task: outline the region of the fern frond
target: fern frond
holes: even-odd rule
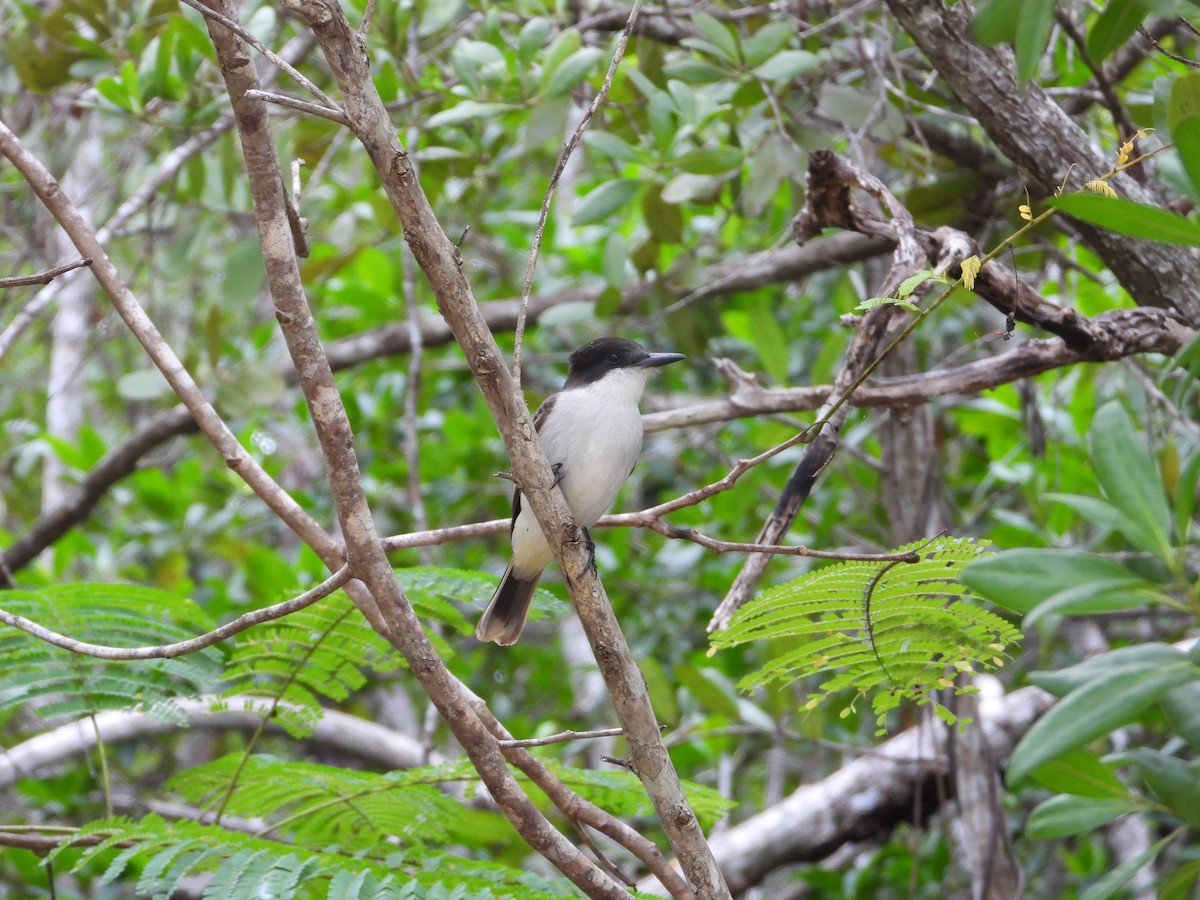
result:
[[[224,654],[214,647],[178,659],[111,661],[84,656],[50,645],[16,629],[0,625],[0,710],[37,702],[36,711],[43,717],[92,714],[103,710],[141,706],[160,714],[175,715],[171,697],[196,696],[211,691],[219,676]],[[188,639],[213,627],[211,621],[192,601],[160,590],[134,585],[75,583],[30,590],[5,591],[0,600],[5,609],[73,638],[103,645],[130,647],[171,643]]]
[[[396,771],[382,775],[331,766],[283,760],[260,754],[243,760],[239,753],[178,773],[167,785],[189,802],[202,807],[222,799],[225,814],[266,819],[272,831],[285,835],[295,844],[316,849],[332,844],[351,852],[381,852],[392,848],[394,839],[402,843],[445,842],[460,836],[458,827],[466,818],[467,811],[458,801],[438,790],[429,770]],[[237,775],[236,789],[224,800],[230,781]]]
[[[188,876],[213,873],[204,896],[235,900],[266,897],[313,898],[418,898],[442,896],[544,900],[579,896],[569,883],[534,876],[503,866],[461,858],[423,848],[412,856],[392,851],[374,856],[310,850],[194,822],[168,822],[153,814],[135,823],[127,819],[109,819],[89,824],[81,833],[103,835],[106,839],[96,846],[84,848],[72,862],[74,871],[110,858],[100,883],[111,883],[133,872],[135,862],[142,862],[135,889],[143,896],[172,896]],[[53,861],[61,850],[50,855]]]
[[[811,709],[836,692],[853,691],[857,697],[870,696],[881,726],[887,714],[905,699],[928,703],[935,688],[956,688],[951,675],[994,669],[1001,665],[1010,645],[1021,639],[1018,631],[1004,619],[974,604],[970,592],[957,578],[963,566],[985,553],[985,544],[957,538],[939,538],[923,545],[910,545],[901,551],[917,551],[921,559],[915,563],[846,562],[819,570],[790,583],[773,588],[744,606],[732,619],[727,630],[712,635],[713,646],[723,648],[758,640],[771,640],[786,647],[739,683],[743,689],[818,675],[826,676],[806,706]],[[935,704],[939,715],[953,720],[952,714]]]
[[[403,657],[372,629],[344,593],[339,592],[308,608],[242,633],[226,671],[227,695],[240,694],[268,697],[280,702],[276,719],[293,737],[306,737],[320,714],[321,697],[340,703],[366,684],[368,671],[381,673],[393,671],[403,663]]]

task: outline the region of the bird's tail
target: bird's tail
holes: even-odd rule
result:
[[[493,641],[502,646],[512,645],[518,640],[524,629],[534,593],[540,578],[540,570],[530,578],[523,578],[515,574],[511,561],[496,591],[478,623],[475,634],[480,641]]]

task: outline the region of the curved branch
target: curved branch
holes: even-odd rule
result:
[[[136,660],[177,658],[212,646],[258,624],[283,617],[312,605],[344,585],[351,577],[349,567],[344,565],[330,577],[297,597],[256,610],[251,611],[212,631],[187,640],[165,645],[124,648],[95,644],[77,640],[53,631],[24,617],[0,609],[0,621],[45,642],[78,654],[109,660]]]

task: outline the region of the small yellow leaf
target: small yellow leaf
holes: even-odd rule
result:
[[[1084,188],[1088,190],[1099,194],[1106,197],[1117,198],[1118,194],[1106,181],[1098,179],[1085,183]]]
[[[1027,221],[1032,221],[1032,212],[1031,207],[1027,204],[1021,204],[1018,209],[1020,216]]]
[[[960,264],[962,281],[965,287],[969,290],[973,290],[976,278],[981,268],[982,264],[977,255],[972,255],[963,260]]]

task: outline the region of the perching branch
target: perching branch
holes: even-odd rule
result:
[[[421,626],[386,557],[364,495],[351,427],[304,292],[289,229],[283,181],[263,104],[245,95],[257,87],[257,77],[236,34],[211,21],[209,27],[234,109],[243,148],[268,279],[277,318],[304,393],[323,456],[352,571],[370,593],[354,599],[373,626],[401,651],[413,672],[469,756],[497,804],[525,840],[590,897],[619,898],[624,891],[555,830],[531,802],[509,772],[495,740],[472,709],[460,683],[449,673]],[[305,9],[322,44],[329,42],[325,27],[333,23],[341,40],[340,50],[362,68],[354,81],[340,83],[347,100],[347,112],[354,126],[361,129],[356,107],[359,93],[372,84],[360,46],[339,7]],[[229,0],[208,0],[228,19],[236,14]],[[329,58],[336,71],[343,61]],[[388,124],[389,135],[395,140],[395,130]]]
[[[109,660],[136,660],[177,658],[212,646],[258,624],[283,617],[312,605],[342,587],[350,578],[349,566],[344,566],[327,579],[297,597],[246,613],[234,620],[214,630],[190,639],[165,645],[124,648],[95,644],[77,640],[53,631],[26,618],[0,609],[0,622],[21,630],[42,641],[78,654]]]
[[[581,529],[570,514],[536,438],[528,409],[480,312],[462,270],[458,250],[437,221],[370,77],[368,62],[339,5],[329,0],[285,0],[287,7],[301,14],[312,26],[343,96],[353,127],[374,164],[413,253],[433,288],[439,308],[464,352],[509,451],[513,471],[561,567],[626,734],[633,760],[686,876],[702,899],[730,896],[662,742],[643,678],[626,644],[586,548]],[[373,592],[385,589],[381,578],[378,584],[369,582]],[[355,544],[348,532],[347,548]]]

